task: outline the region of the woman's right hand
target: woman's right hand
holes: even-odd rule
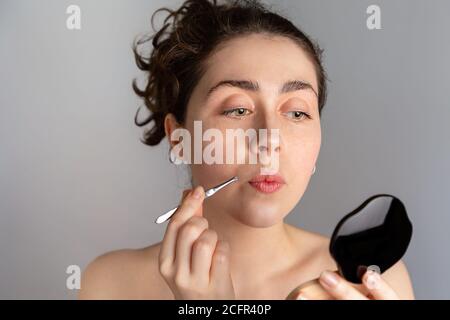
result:
[[[208,228],[208,220],[202,216],[202,206],[205,194],[202,187],[198,186],[193,190],[185,190],[179,207],[170,220],[163,239],[159,256],[159,271],[173,292],[176,299],[218,299],[223,300],[236,299],[230,271],[230,248],[228,243],[222,240],[218,240],[217,232]]]

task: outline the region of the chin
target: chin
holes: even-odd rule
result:
[[[276,203],[262,205],[256,201],[252,202],[254,203],[249,203],[240,207],[239,209],[233,210],[234,214],[233,218],[246,225],[251,227],[260,228],[267,228],[279,223],[283,220],[286,214]]]

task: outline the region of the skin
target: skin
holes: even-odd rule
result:
[[[328,287],[322,280],[325,270],[336,271],[337,267],[328,250],[330,238],[286,224],[284,220],[304,194],[320,151],[321,131],[317,97],[318,87],[314,67],[302,49],[291,40],[280,36],[253,34],[232,39],[223,44],[208,58],[206,71],[190,97],[185,124],[180,125],[170,113],[164,121],[167,137],[177,128],[187,128],[194,137],[193,120],[201,120],[203,129],[216,128],[225,135],[225,129],[275,128],[280,130],[279,146],[270,152],[276,152],[279,159],[279,171],[286,183],[273,194],[260,193],[248,184],[249,179],[261,172],[262,164],[191,164],[193,181],[200,196],[196,199],[193,190],[186,190],[183,195],[180,209],[170,218],[163,241],[139,250],[120,250],[107,253],[94,260],[84,271],[79,299],[296,299],[300,296],[306,299],[414,299],[413,289],[406,266],[401,260],[378,278],[377,285],[353,285],[338,276],[338,286]],[[219,87],[211,96],[206,97],[209,88],[224,79],[251,80],[259,83],[259,92],[230,86]],[[235,175],[239,175],[239,182],[230,185],[204,202],[204,190]],[[300,90],[279,94],[278,88],[288,80],[301,80],[312,85],[312,90]],[[249,110],[243,115],[221,113],[239,105]],[[294,111],[305,112],[309,117],[294,118]],[[247,158],[252,148],[245,145]],[[226,140],[223,148],[231,142]]]

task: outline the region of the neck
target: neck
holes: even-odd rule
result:
[[[289,234],[287,225],[282,221],[269,227],[263,228],[259,228],[248,226],[237,220],[228,214],[217,210],[209,210],[205,204],[203,212],[204,217],[209,221],[209,228],[215,230],[218,234],[218,239],[227,241],[230,245],[230,267],[233,280],[242,283],[260,283],[274,274],[287,268],[291,265],[296,252],[293,241]]]

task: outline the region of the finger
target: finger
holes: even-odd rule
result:
[[[369,299],[356,289],[345,280],[336,273],[331,271],[324,271],[320,276],[319,281],[322,286],[335,298],[339,300],[366,300]]]
[[[201,205],[204,199],[204,190],[202,186],[198,186],[192,190],[185,196],[180,205],[171,218],[169,224],[174,223],[180,226],[190,218],[196,214],[198,209]]]
[[[159,256],[159,261],[160,265],[163,263],[168,263],[172,264],[173,263],[175,243],[176,241],[176,235],[174,226],[169,223],[166,229],[161,245]],[[188,189],[187,189],[183,191],[182,198],[180,202],[180,205],[183,200],[189,193],[192,190]]]
[[[372,297],[377,300],[400,300],[397,294],[389,284],[382,278],[380,274],[375,271],[369,269],[364,275],[362,280],[364,285],[369,291]]]
[[[335,298],[329,294],[323,287],[320,283],[318,279],[314,279],[306,282],[300,285],[290,292],[286,299],[287,300],[332,300]]]
[[[192,247],[191,274],[194,277],[203,284],[209,284],[210,278],[210,271],[212,258],[214,251],[216,247],[218,236],[216,232],[210,229],[203,230],[203,232],[194,243]]]
[[[177,272],[183,275],[188,276],[191,271],[191,255],[192,247],[194,243],[204,230],[208,228],[208,221],[204,217],[194,216],[187,221],[184,225],[180,227],[179,231],[177,234],[176,243],[174,264]]]
[[[192,190],[188,189],[183,191],[182,199],[179,207],[175,213],[171,218],[166,230],[161,246],[159,257],[159,261],[160,265],[166,264],[170,265],[174,263],[175,256],[175,252],[176,240],[178,230],[184,223],[188,219],[182,216],[179,220],[177,216],[178,211],[188,210],[187,214],[191,211],[196,209],[189,209],[193,206],[192,202],[194,202],[198,199],[188,199],[192,194]],[[191,202],[191,204],[186,206],[182,206],[187,202]]]
[[[230,284],[232,287],[232,282],[230,270],[230,246],[228,242],[220,239],[217,243],[211,262],[210,281],[215,287],[220,288],[225,288],[229,289]]]

